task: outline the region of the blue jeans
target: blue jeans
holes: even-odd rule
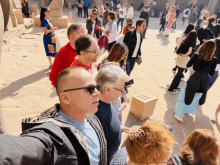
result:
[[[209,82],[208,91],[210,89],[217,79],[219,75],[219,71],[215,71],[214,75],[209,77]]]
[[[172,28],[175,29],[176,29],[176,24],[178,16],[177,18],[176,16],[176,21],[173,23]]]
[[[129,57],[126,61],[126,72],[129,77],[130,75],[130,74],[133,69],[135,65],[135,63],[138,57],[134,57],[134,59],[132,56],[130,59]]]

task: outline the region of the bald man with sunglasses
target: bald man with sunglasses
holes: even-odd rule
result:
[[[82,67],[71,67],[62,71],[57,78],[56,88],[60,103],[42,113],[41,115],[33,118],[24,119],[22,124],[23,130],[28,129],[19,136],[0,135],[0,164],[17,164],[46,165],[50,164],[57,165],[65,165],[69,164],[74,165],[107,165],[107,147],[104,132],[98,119],[94,114],[98,111],[99,98],[100,92],[96,89],[100,89],[96,84],[96,82],[92,75]]]

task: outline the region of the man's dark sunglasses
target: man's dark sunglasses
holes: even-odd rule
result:
[[[93,15],[97,15],[97,13],[92,13]]]
[[[79,88],[71,89],[64,90],[63,92],[69,92],[67,91],[77,90],[86,89],[91,96],[95,91],[96,88],[99,92],[100,90],[100,86],[89,85],[91,86]]]

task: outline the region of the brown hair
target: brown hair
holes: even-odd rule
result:
[[[71,34],[75,32],[79,29],[84,29],[84,27],[78,24],[72,24],[68,27],[67,32],[67,34],[68,38],[69,38]]]
[[[91,35],[87,34],[82,34],[84,35],[81,35],[76,39],[75,44],[77,54],[78,54],[79,56],[81,51],[85,51],[91,46],[92,42],[94,39]]]
[[[214,135],[214,132],[206,129],[196,129],[184,140],[183,145],[181,149],[181,154],[183,159],[185,160],[190,164],[195,164],[199,163],[203,164],[216,165],[218,164],[219,148],[219,146],[217,143],[217,139]]]
[[[215,52],[216,48],[216,44],[213,40],[209,40],[205,42],[199,47],[199,49],[197,53],[200,54],[200,58],[204,59],[206,61],[211,61]]]
[[[156,163],[167,161],[166,159],[168,158],[169,154],[171,154],[175,141],[174,141],[172,133],[167,129],[166,129],[164,125],[159,122],[153,121],[147,121],[138,129],[141,129],[143,136],[135,137],[137,138],[131,138],[129,135],[126,139],[125,144],[127,152],[131,162],[135,163],[139,165],[148,164],[158,164]],[[130,131],[129,134],[130,135]]]
[[[107,58],[109,62],[120,62],[120,65],[121,67],[124,66],[125,62],[127,58],[126,58],[122,60],[121,59],[124,53],[127,53],[128,55],[128,47],[122,42],[118,42],[116,43],[115,43],[111,49]]]
[[[112,11],[110,11],[108,15],[110,16],[110,19],[115,20],[116,16],[114,12]]]

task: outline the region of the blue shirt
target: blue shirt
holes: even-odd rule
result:
[[[114,108],[112,104],[108,104],[100,100],[99,101],[98,110],[96,113],[96,115],[99,119],[103,128],[105,135],[105,136],[107,143],[107,163],[108,165],[112,157],[118,149],[119,146],[121,142],[121,132],[119,116]]]
[[[59,114],[65,119],[70,122],[85,135],[87,144],[88,151],[89,155],[90,163],[92,165],[98,165],[100,160],[99,158],[100,152],[100,143],[97,135],[95,131],[88,121],[87,120],[87,119],[82,123],[75,121],[70,118],[64,114],[60,111],[59,110]]]

